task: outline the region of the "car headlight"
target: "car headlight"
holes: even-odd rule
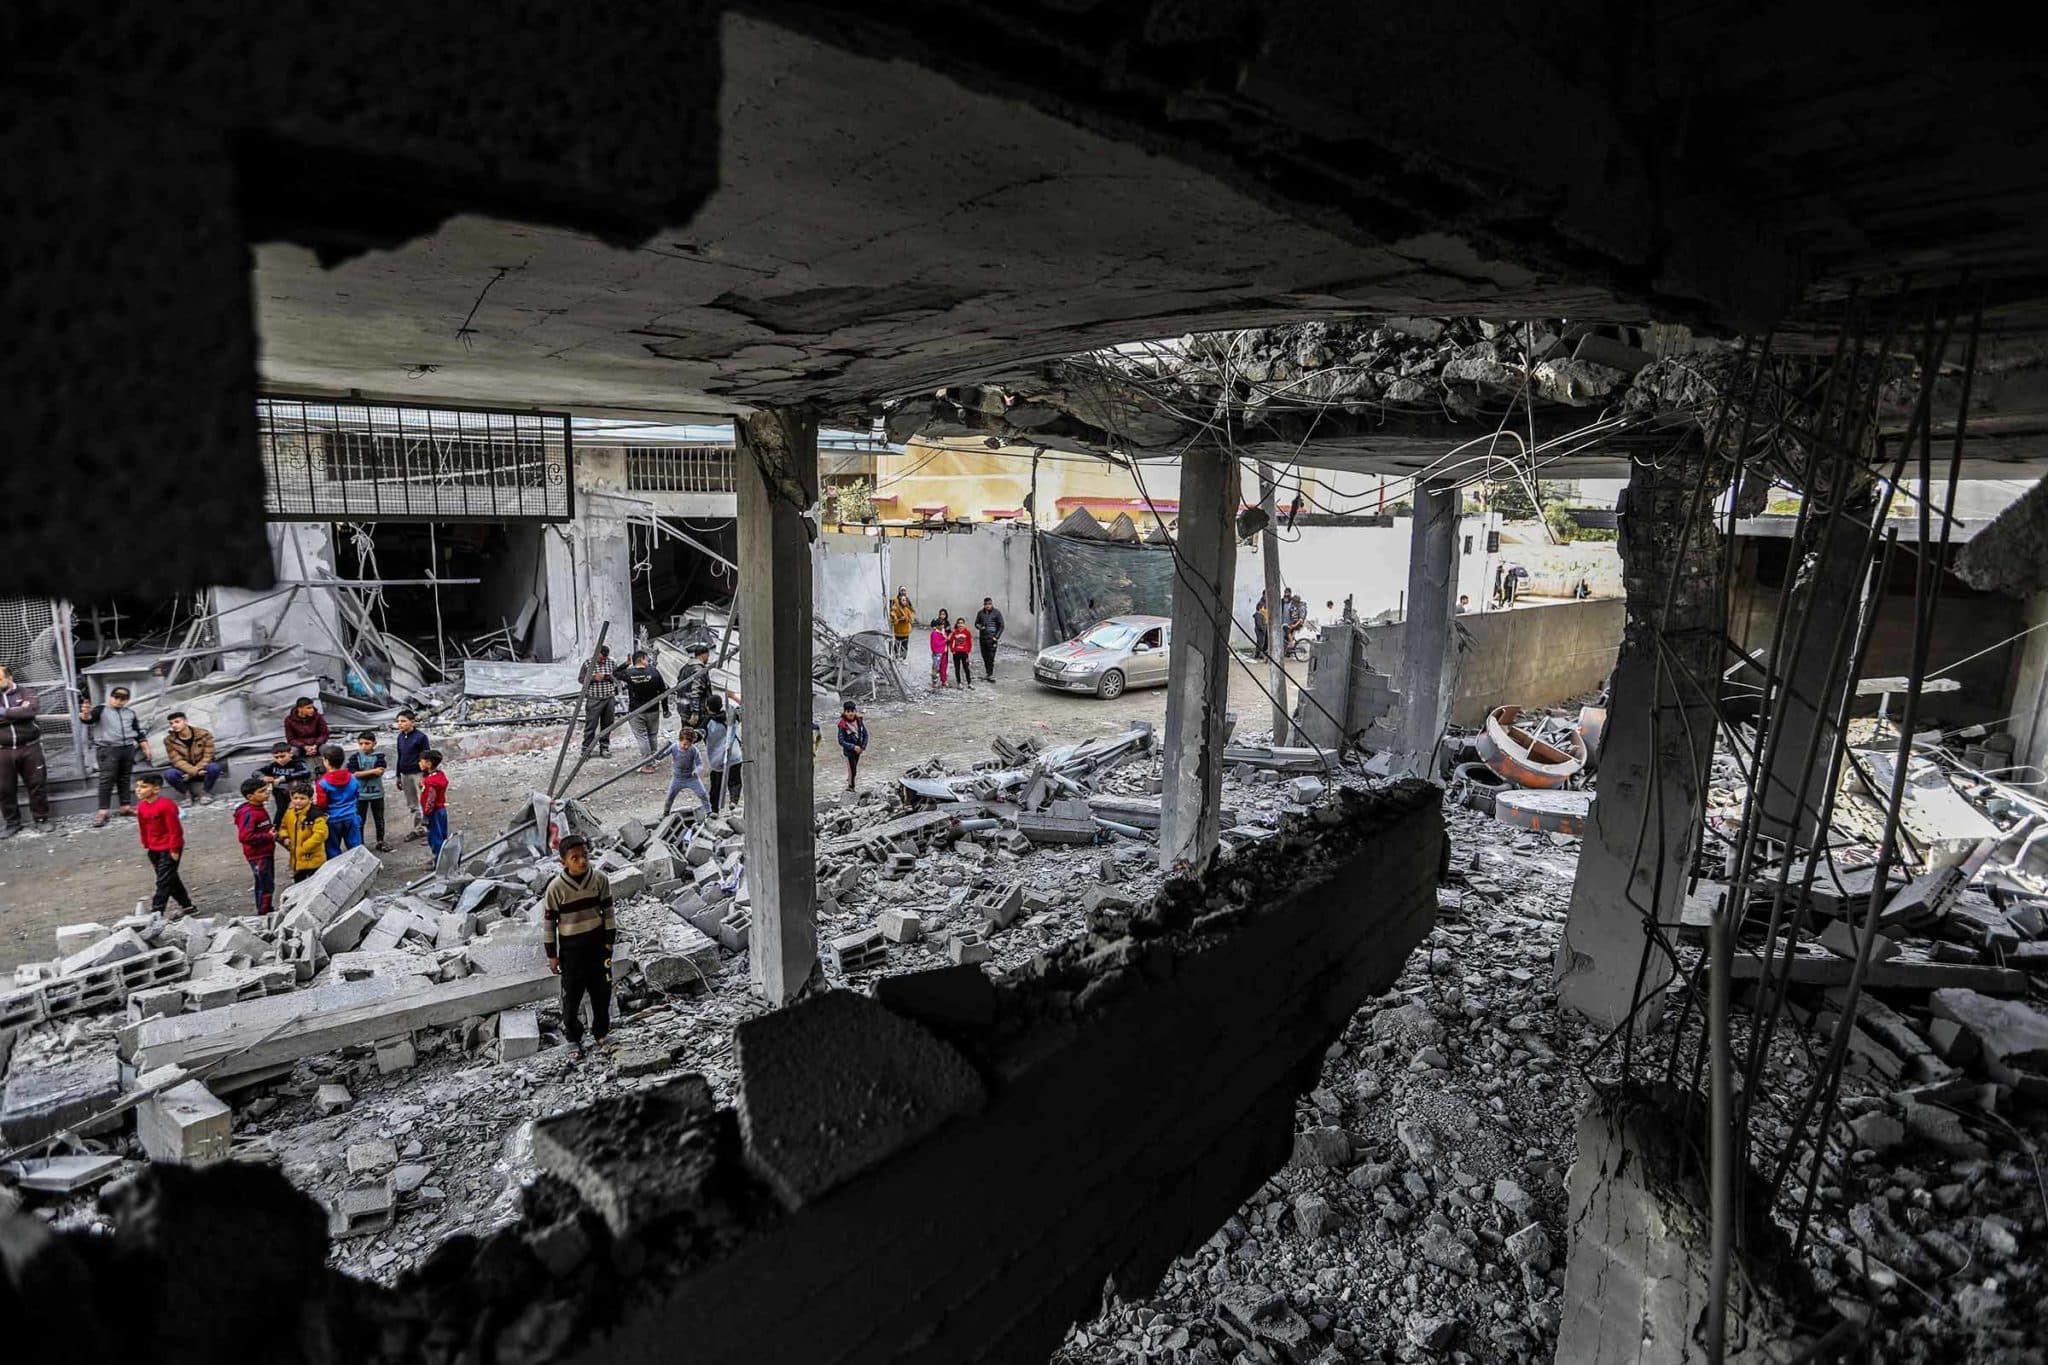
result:
[[[1086,673],[1097,671],[1101,666],[1100,661],[1096,660],[1083,659],[1072,662],[1068,667],[1067,671],[1075,673]]]

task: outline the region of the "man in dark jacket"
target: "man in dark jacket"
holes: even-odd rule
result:
[[[681,724],[697,729],[703,728],[708,720],[707,700],[712,689],[710,646],[700,643],[691,648],[692,662],[683,668],[674,689]]]
[[[639,771],[650,772],[655,770],[653,758],[660,740],[661,722],[668,712],[667,685],[658,668],[652,664],[646,651],[635,651],[629,665],[620,675],[626,687],[631,730],[645,760]]]
[[[0,816],[4,816],[4,829],[0,829],[0,839],[22,833],[22,819],[17,804],[17,787],[25,786],[35,834],[46,833],[51,818],[47,789],[47,767],[36,719],[39,707],[37,696],[19,683],[8,667],[0,664]]]
[[[981,607],[974,620],[984,667],[985,680],[992,680],[997,647],[1004,630],[1004,619],[1002,613],[995,606],[991,597],[985,596]]]
[[[330,727],[323,713],[319,711],[313,697],[298,697],[284,719],[283,727],[285,739],[292,744],[298,757],[311,763],[328,744],[330,739]]]

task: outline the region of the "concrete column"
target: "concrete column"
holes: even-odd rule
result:
[[[1791,598],[1793,616],[1784,630],[1786,658],[1776,669],[1786,693],[1770,764],[1762,778],[1759,831],[1767,838],[1807,845],[1816,834],[1818,810],[1837,771],[1833,761],[1838,729],[1831,723],[1849,686],[1855,621],[1861,610],[1871,568],[1867,541],[1869,506],[1866,501],[1861,521],[1852,508],[1816,519],[1811,551],[1805,558]],[[1836,658],[1837,639],[1845,634],[1849,637]]]
[[[1220,792],[1226,724],[1235,551],[1235,515],[1240,495],[1240,477],[1235,459],[1215,450],[1191,454],[1183,461],[1164,739],[1164,773],[1160,854],[1161,867],[1202,866],[1218,846],[1220,831]]]
[[[1400,767],[1406,772],[1431,777],[1430,764],[1444,720],[1444,666],[1457,587],[1456,554],[1461,495],[1455,487],[1433,482],[1416,485],[1403,636],[1403,660],[1400,690],[1404,704]]]
[[[1272,744],[1279,746],[1288,745],[1287,675],[1285,669],[1285,624],[1279,617],[1284,585],[1280,565],[1279,542],[1275,526],[1276,500],[1272,466],[1261,460],[1257,466],[1260,506],[1266,517],[1261,544],[1264,575],[1264,591],[1269,613],[1269,631],[1273,700]]]
[[[624,659],[632,647],[631,539],[628,524],[619,505],[592,500],[579,504],[576,518],[569,523],[543,528],[547,621],[546,641],[554,661],[581,659],[591,653],[602,622],[613,623],[607,641],[617,659]]]
[[[805,515],[819,499],[816,420],[793,409],[768,409],[736,422],[739,569],[738,588],[742,694],[746,712],[746,881],[753,905],[749,960],[755,991],[773,1005],[788,1004],[802,991],[817,965],[812,719],[812,542],[817,530]]]
[[[1633,467],[1621,534],[1628,617],[1614,672],[1597,792],[1584,838],[1557,967],[1560,1006],[1610,1026],[1627,1016],[1638,995],[1637,976],[1642,969],[1638,1026],[1652,1026],[1662,1011],[1662,990],[1672,971],[1668,956],[1648,942],[1648,917],[1675,926],[1683,896],[1688,860],[1703,797],[1701,776],[1710,772],[1716,729],[1713,702],[1722,652],[1724,597],[1720,535],[1704,511],[1681,549],[1680,538],[1703,453],[1696,443],[1658,463]],[[1703,495],[1709,508],[1716,490],[1709,486]]]

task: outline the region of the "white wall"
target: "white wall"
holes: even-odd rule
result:
[[[886,600],[898,584],[890,577],[895,550],[903,543],[886,537],[822,532],[813,547],[813,612],[831,628],[844,634],[860,631],[887,631]]]
[[[908,589],[922,627],[943,607],[957,617],[964,612],[970,621],[986,595],[992,597],[1005,619],[1005,638],[1010,644],[1036,650],[1038,618],[1031,589],[1031,549],[1029,529],[983,523],[971,531],[891,541],[892,571],[889,593],[899,585]]]

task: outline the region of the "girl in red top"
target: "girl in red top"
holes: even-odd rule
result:
[[[968,660],[973,648],[973,631],[964,617],[955,620],[950,637],[952,664],[956,685],[972,687],[971,674]]]

